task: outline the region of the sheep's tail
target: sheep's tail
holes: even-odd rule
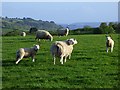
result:
[[[54,56],[61,57],[62,54],[64,49],[63,50],[63,46],[58,42],[55,42],[51,47],[50,51],[51,51],[52,56],[53,56],[56,57]]]
[[[57,56],[61,56],[61,55],[63,52],[63,46],[59,43],[57,43],[55,44],[56,48],[56,52]]]

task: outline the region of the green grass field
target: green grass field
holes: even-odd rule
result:
[[[2,37],[2,88],[118,88],[118,81],[119,83],[118,74],[119,74],[118,69],[118,40],[120,39],[117,34],[113,34],[112,36],[115,42],[115,45],[113,53],[106,53],[105,41],[105,35],[70,35],[67,37],[60,37],[54,36],[54,41],[52,41],[52,42],[43,40],[39,42],[34,40],[35,36],[25,36],[27,37],[16,36]],[[50,47],[52,43],[57,40],[65,40],[68,38],[72,38],[70,37],[77,39],[78,43],[78,44],[74,46],[74,49],[70,60],[66,60],[68,61],[62,65],[60,64],[59,60],[56,61],[56,65],[53,64],[53,60],[51,55],[50,52]],[[32,47],[34,43],[35,44],[39,44],[38,43],[40,44],[40,49],[37,54],[36,57],[36,61],[32,62],[31,58],[27,58],[22,60],[17,66],[15,63],[15,58],[16,52],[19,48],[24,47]]]

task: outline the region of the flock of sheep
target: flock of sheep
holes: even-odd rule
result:
[[[62,64],[64,63],[62,62],[66,62],[68,56],[70,60],[71,56],[71,54],[73,50],[73,46],[78,43],[76,39],[72,38],[62,41],[56,41],[51,45],[50,50],[51,53],[53,57],[54,63],[55,65],[56,57],[59,57],[60,59],[61,64]],[[24,58],[26,58],[31,57],[33,62],[35,61],[35,56],[37,52],[40,48],[40,46],[38,45],[34,45],[33,47],[29,48],[20,48],[16,53],[16,64],[17,64]],[[36,32],[36,36],[35,40],[38,39],[38,40],[43,39],[47,39],[51,41],[53,41],[53,37],[48,31],[44,30],[39,30]],[[112,36],[106,36],[106,51],[107,53],[110,47],[111,52],[113,52],[114,42],[111,37]],[[66,37],[69,33],[69,29],[67,27],[67,29],[59,31],[58,30],[58,34],[63,36],[64,34]],[[27,33],[23,32],[22,31],[21,36],[25,36],[24,37],[27,35],[25,34]],[[63,60],[64,58],[64,61]]]

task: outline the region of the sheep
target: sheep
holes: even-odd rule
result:
[[[38,45],[34,45],[33,47],[29,48],[20,48],[16,53],[16,64],[17,64],[24,58],[26,58],[31,57],[33,62],[36,60],[34,59],[37,52],[40,48],[40,46]]]
[[[37,31],[36,32],[36,36],[35,40],[38,39],[38,40],[43,39],[49,39],[51,42],[53,39],[53,37],[48,31],[44,30],[39,30]]]
[[[71,54],[73,50],[73,46],[78,43],[76,39],[70,38],[72,39],[68,39],[64,41],[55,41],[51,46],[50,51],[53,57],[54,62],[54,66],[55,64],[56,57],[59,57],[60,59],[61,64],[63,64],[63,59],[64,57],[64,61],[65,63],[67,58],[69,55],[69,60],[71,58]]]
[[[110,47],[111,52],[113,52],[114,42],[111,37],[112,36],[106,36],[106,50],[107,54]]]
[[[24,32],[23,31],[20,35],[24,37],[26,36],[26,33]]]
[[[69,29],[67,28],[65,29],[58,30],[58,35],[61,36],[67,36],[69,33]]]

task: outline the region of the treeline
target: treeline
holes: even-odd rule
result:
[[[47,30],[53,35],[57,35],[57,30],[63,28],[62,26],[58,25],[53,21],[49,21],[35,20],[31,18],[25,18],[25,17],[21,19],[22,18],[12,18],[4,17],[0,17],[0,19],[2,22],[2,24],[0,24],[0,28],[2,28],[2,34],[0,31],[0,35],[10,36],[15,35],[19,35],[20,32],[24,31],[28,34],[35,34],[35,32],[39,29],[43,29]],[[120,23],[116,22],[109,22],[111,23],[102,22],[99,27],[95,28],[93,28],[89,26],[84,26],[84,28],[79,28],[74,30],[70,30],[69,34],[79,35],[80,34],[107,34],[120,33]]]
[[[62,28],[62,26],[58,25],[53,21],[49,21],[35,20],[31,18],[25,18],[25,17],[21,19],[22,18],[14,18],[2,17],[0,18],[2,21],[2,26],[1,25],[0,27],[2,27],[3,30],[5,29],[8,30],[6,29],[19,30],[28,30],[32,27],[35,27],[39,29],[53,30],[57,30],[58,28]]]
[[[102,22],[99,27],[95,28],[93,28],[89,26],[85,26],[84,28],[80,28],[70,31],[71,34],[109,34],[120,33],[120,23],[115,22],[111,22],[107,24],[106,22]]]

